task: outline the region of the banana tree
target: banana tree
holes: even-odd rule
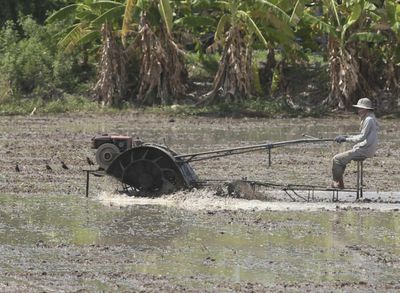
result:
[[[387,40],[381,47],[383,58],[384,66],[385,90],[391,92],[398,94],[400,90],[400,53],[399,49],[400,41],[400,3],[395,0],[389,0],[384,2],[383,6],[379,10],[379,14],[381,17],[378,22],[373,26],[380,31],[386,36]]]
[[[141,104],[168,104],[185,95],[186,90],[187,72],[184,63],[184,52],[179,49],[172,36],[173,24],[173,10],[168,0],[127,0],[126,7],[122,30],[123,43],[126,43],[126,37],[132,30],[132,23],[137,22],[137,42],[133,43],[132,46],[137,46],[140,55],[139,62],[140,71],[138,91],[136,100]]]
[[[209,36],[215,31],[217,21],[221,15],[220,11],[212,9],[212,5],[209,1],[197,0],[187,0],[185,1],[174,1],[176,17],[174,21],[174,33],[180,41],[181,44],[191,50],[197,51],[201,54],[205,52],[207,48],[212,42],[213,37]]]
[[[52,14],[47,20],[48,22],[61,21],[73,23],[63,33],[58,43],[59,47],[67,51],[86,44],[91,44],[100,42],[100,59],[98,73],[98,79],[93,89],[95,98],[104,105],[118,105],[125,98],[126,84],[125,62],[124,53],[121,46],[118,42],[118,30],[121,26],[121,22],[125,7],[123,3],[115,1],[97,1],[83,0],[65,7]]]
[[[322,12],[322,16],[318,17],[314,15],[315,11],[306,11],[304,14],[304,19],[311,27],[319,29],[321,33],[326,34],[328,38],[327,47],[327,51],[329,63],[330,87],[330,93],[325,102],[329,105],[343,109],[350,110],[352,105],[361,97],[371,97],[374,93],[375,83],[374,69],[373,62],[375,62],[373,56],[369,47],[373,44],[381,44],[386,38],[378,31],[371,30],[371,25],[376,22],[379,17],[376,11],[377,7],[371,2],[363,0],[344,1],[340,4],[333,0],[324,0],[320,8]]]
[[[216,1],[217,8],[221,9],[224,13],[221,17],[216,28],[215,37],[216,42],[223,46],[220,63],[216,76],[214,78],[213,87],[211,91],[203,96],[200,103],[205,103],[241,101],[253,95],[253,88],[252,47],[255,40],[259,40],[265,48],[270,48],[268,43],[256,22],[254,17],[259,13],[264,13],[264,19],[270,13],[277,19],[287,19],[285,26],[287,26],[290,18],[285,12],[276,5],[271,2],[264,0],[245,1],[232,0],[228,1]]]
[[[279,90],[287,90],[287,85],[284,74],[284,69],[288,62],[295,62],[301,59],[305,59],[300,47],[295,41],[296,37],[294,31],[302,15],[305,5],[305,0],[287,0],[281,1],[271,0],[270,2],[262,1],[254,1],[251,14],[254,21],[258,23],[261,31],[267,42],[267,57],[260,71],[260,79],[267,95],[272,95]],[[280,60],[277,60],[275,53],[277,50],[281,56]]]

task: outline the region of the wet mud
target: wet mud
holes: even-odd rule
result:
[[[269,188],[248,189],[242,186],[234,197],[228,192],[226,183],[256,180],[278,184],[307,184],[326,186],[330,185],[330,160],[334,154],[352,146],[327,143],[290,146],[272,150],[272,165],[268,167],[268,155],[263,151],[190,164],[201,179],[213,179],[215,183],[204,188],[181,191],[158,198],[134,198],[115,192],[122,186],[111,178],[91,178],[89,198],[85,197],[85,169],[94,168],[87,165],[86,157],[94,158],[94,151],[89,148],[92,135],[104,133],[138,136],[145,141],[166,144],[180,154],[301,138],[304,133],[318,137],[333,137],[338,134],[357,132],[358,122],[356,117],[350,116],[337,119],[241,119],[196,117],[184,118],[131,113],[126,114],[85,115],[23,116],[0,117],[0,292],[296,292],[300,291],[321,292],[396,292],[400,290],[400,230],[399,202],[400,170],[398,166],[400,138],[397,120],[380,120],[380,147],[375,158],[365,161],[365,192],[363,201],[355,201],[354,193],[343,193],[337,202],[332,202],[330,193],[316,193],[307,201],[298,197],[292,198],[280,190]],[[345,187],[355,187],[356,165],[350,165],[346,171]],[[68,169],[62,167],[61,160],[67,165]]]

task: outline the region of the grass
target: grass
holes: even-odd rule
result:
[[[286,104],[284,100],[279,100],[271,101],[260,99],[254,99],[239,103],[224,103],[207,106],[198,106],[190,104],[143,107],[138,107],[134,105],[126,103],[121,107],[103,107],[97,103],[81,96],[67,96],[65,98],[47,102],[39,98],[27,99],[4,100],[0,102],[0,115],[28,115],[33,112],[37,114],[77,113],[110,113],[136,111],[142,111],[146,113],[150,113],[179,116],[211,116],[222,117],[226,116],[241,117],[284,117],[307,116],[315,116],[314,113],[305,113],[300,111],[294,110]]]
[[[304,113],[304,111],[296,110],[292,109],[284,100],[269,101],[260,99],[256,99],[238,103],[223,103],[214,105],[206,106],[182,105],[178,105],[154,107],[145,108],[145,112],[181,116],[193,116],[197,115],[202,116],[208,116],[223,117],[227,116],[240,117],[287,117],[310,116],[315,116],[315,113]]]
[[[102,109],[96,102],[93,102],[81,96],[75,96],[69,95],[63,98],[51,101],[45,101],[40,98],[34,98],[26,99],[28,98],[3,99],[0,103],[0,115],[24,115],[29,114],[33,112],[38,113],[57,113],[80,112],[96,112]]]
[[[23,99],[4,99],[0,101],[0,115],[28,115],[33,112],[36,114],[78,113],[110,113],[136,111],[142,111],[146,113],[150,113],[179,116],[208,116],[223,117],[227,116],[234,117],[288,117],[311,116],[320,116],[325,110],[318,109],[312,112],[304,112],[304,110],[296,110],[289,106],[284,99],[268,100],[260,98],[258,99],[254,98],[243,102],[229,103],[223,103],[205,106],[197,106],[193,104],[185,104],[145,107],[141,107],[128,103],[123,104],[121,107],[103,107],[98,103],[82,96],[77,96],[69,95],[63,98],[51,101],[45,101],[39,98]]]

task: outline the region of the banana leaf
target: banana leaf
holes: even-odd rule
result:
[[[75,13],[77,8],[81,5],[79,4],[71,4],[73,5],[69,5],[55,12],[45,20],[49,23],[50,23],[57,21],[63,20],[69,16],[73,13]]]

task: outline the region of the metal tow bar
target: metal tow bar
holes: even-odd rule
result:
[[[221,157],[252,152],[262,150],[268,150],[268,166],[271,166],[271,149],[275,148],[289,145],[306,143],[327,142],[333,142],[335,139],[323,139],[314,138],[310,139],[301,139],[284,141],[280,142],[259,144],[255,145],[224,149],[211,151],[200,152],[191,154],[177,155],[174,158],[179,159],[186,163],[211,159]]]

